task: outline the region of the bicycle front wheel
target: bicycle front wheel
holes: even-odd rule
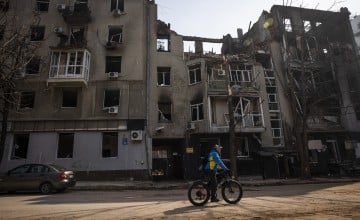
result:
[[[196,206],[202,206],[207,203],[210,197],[210,192],[208,188],[206,183],[202,181],[196,181],[189,187],[188,192],[188,198],[191,203]]]
[[[223,185],[221,190],[222,196],[225,201],[230,204],[235,204],[241,200],[243,193],[242,187],[241,187],[240,183],[234,180],[229,180]]]

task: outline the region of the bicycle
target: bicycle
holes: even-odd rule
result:
[[[217,187],[221,189],[221,194],[223,198],[227,203],[231,204],[235,204],[239,202],[242,198],[243,192],[241,184],[237,181],[230,177],[229,173],[224,171],[218,174],[218,183]],[[196,206],[201,206],[205,205],[208,201],[210,197],[210,187],[209,182],[206,178],[194,181],[190,186],[188,190],[188,198],[191,203]]]

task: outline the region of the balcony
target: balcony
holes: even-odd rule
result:
[[[91,15],[90,17],[91,12],[87,4],[85,3],[75,3],[74,6],[66,6],[64,10],[61,11],[64,19],[68,24],[75,25],[80,25],[88,23],[91,21]]]
[[[89,79],[90,61],[91,54],[88,50],[84,49],[63,50],[57,49],[59,50],[52,50],[51,55],[51,60],[50,64],[49,77],[47,81],[48,86],[50,84],[56,86],[86,86]]]
[[[210,80],[208,83],[208,94],[211,95],[226,95],[228,94],[228,90],[227,81],[225,80]],[[234,81],[230,81],[230,85],[232,86],[237,85],[240,90],[239,92],[242,93],[256,93],[256,95],[259,91],[255,82],[244,82]]]

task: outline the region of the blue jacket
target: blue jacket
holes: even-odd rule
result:
[[[216,149],[212,149],[208,156],[208,161],[205,167],[205,170],[213,170],[217,171],[219,166],[224,170],[229,170],[220,158],[220,157]]]

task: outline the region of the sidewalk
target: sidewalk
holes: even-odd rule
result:
[[[190,185],[192,181],[181,180],[175,181],[141,181],[126,180],[122,181],[78,181],[75,187],[72,188],[72,190],[100,190],[98,191],[107,190],[145,190],[168,189],[186,189]],[[289,179],[267,179],[263,180],[261,177],[255,176],[249,177],[240,177],[239,181],[243,186],[248,187],[280,185],[312,184],[329,183],[343,183],[360,182],[360,177],[314,177],[308,180],[298,179],[299,178]]]

